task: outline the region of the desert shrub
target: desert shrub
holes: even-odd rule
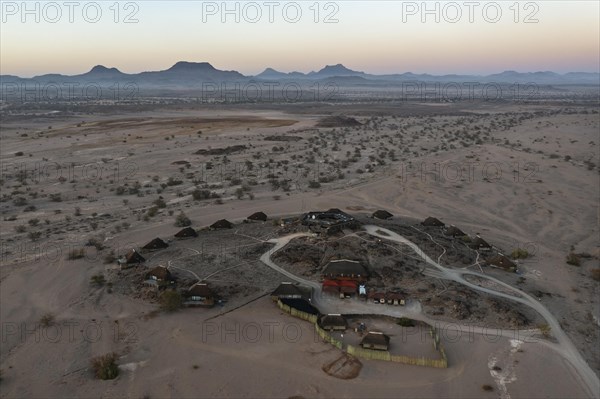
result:
[[[83,258],[85,255],[85,249],[83,248],[79,248],[81,249],[74,249],[68,252],[67,256],[67,260],[75,260]]]
[[[103,260],[105,264],[107,264],[114,263],[117,259],[114,250],[111,250],[109,253],[104,256]]]
[[[175,222],[175,226],[180,227],[186,227],[191,225],[191,220],[186,216],[184,212],[180,212],[177,216]]]
[[[310,187],[308,188],[316,189],[321,187],[321,184],[317,181],[310,181],[308,185]]]
[[[405,327],[414,327],[415,325],[413,320],[409,318],[403,317],[401,317],[397,322],[398,325]]]
[[[103,274],[96,274],[98,275],[93,275],[90,280],[90,284],[95,286],[98,287],[102,287],[106,282],[106,280]]]
[[[514,259],[524,259],[528,257],[529,255],[528,251],[526,249],[520,248],[515,248],[511,253],[511,257]]]
[[[182,307],[183,300],[181,295],[179,292],[172,290],[167,290],[160,295],[160,305],[161,309],[167,312],[172,312],[176,311]]]
[[[42,234],[40,231],[33,231],[28,233],[28,237],[31,241],[35,241],[39,240]]]
[[[600,281],[600,268],[595,268],[590,272],[592,279],[596,281]]]
[[[94,372],[96,378],[104,380],[109,380],[113,379],[117,377],[119,373],[119,369],[116,363],[117,355],[116,353],[109,353],[104,355],[95,357],[91,359],[91,365]]]
[[[18,233],[24,233],[26,230],[26,226],[24,225],[18,225],[14,227],[14,228],[17,234]]]
[[[158,212],[158,207],[156,206],[152,206],[152,207],[148,209],[147,214],[148,217],[154,217]]]
[[[162,197],[160,197],[154,201],[153,204],[157,207],[163,209],[161,208],[166,208],[166,203]]]
[[[482,389],[483,391],[492,392],[494,390],[493,386],[492,386],[488,384],[484,384],[483,386],[482,384]]]
[[[538,328],[544,337],[548,338],[550,336],[551,328],[548,324],[540,324],[539,323]]]
[[[166,186],[173,186],[180,185],[184,182],[181,180],[177,179],[173,177],[169,177],[166,184],[168,185]]]
[[[90,237],[87,242],[86,245],[95,247],[98,251],[100,251],[105,248],[103,243],[104,241],[103,237]]]
[[[24,206],[28,203],[27,202],[26,198],[22,197],[18,197],[13,200],[13,204],[16,206]]]
[[[579,266],[581,265],[581,261],[580,256],[573,252],[571,252],[567,255],[566,262],[567,264],[575,266]]]
[[[55,316],[54,315],[50,313],[45,313],[40,319],[40,325],[44,327],[48,327],[54,324],[55,318]]]

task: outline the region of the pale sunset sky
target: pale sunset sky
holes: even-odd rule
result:
[[[26,77],[49,73],[77,74],[85,72],[98,63],[128,73],[167,69],[178,61],[209,62],[217,68],[254,75],[269,67],[285,72],[318,70],[326,65],[341,63],[352,69],[373,73],[491,74],[507,70],[568,72],[573,71],[598,72],[600,67],[600,1],[480,1],[472,10],[462,1],[426,2],[426,7],[434,12],[423,16],[423,2],[383,1],[337,1],[333,2],[299,1],[295,3],[284,1],[256,2],[148,1],[120,2],[111,1],[81,2],[71,10],[61,0],[30,2],[12,1],[1,0],[0,73]],[[137,22],[125,24],[124,19],[130,14]],[[338,22],[324,23],[328,15]],[[223,7],[233,10],[231,14],[223,14]],[[273,11],[273,22],[269,22],[269,10]],[[440,20],[435,22],[437,8]],[[468,21],[471,10],[473,22]]]

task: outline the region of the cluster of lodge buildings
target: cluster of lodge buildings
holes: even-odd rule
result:
[[[317,316],[317,323],[322,330],[343,332],[348,329],[348,324],[346,318],[340,314],[321,314],[306,298],[306,293],[296,284],[289,282],[283,282],[272,292],[271,296],[274,301],[280,301],[284,304],[303,312]],[[390,337],[380,332],[372,331],[363,336],[361,342],[361,346],[366,349],[385,350],[389,348]]]
[[[446,227],[445,224],[438,219],[433,217],[429,217],[420,223],[424,226],[435,227],[439,227],[443,229],[445,235],[455,238],[470,237],[457,227],[453,225]],[[487,266],[500,268],[510,272],[516,272],[517,268],[517,264],[503,254],[499,252],[494,256],[488,257],[484,260]],[[486,241],[478,234],[476,234],[475,238],[472,238],[469,243],[470,248],[485,253],[489,253],[494,247]]]

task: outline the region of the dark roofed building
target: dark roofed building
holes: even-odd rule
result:
[[[485,251],[489,250],[493,247],[483,239],[478,235],[477,235],[475,239],[471,241],[471,246],[472,248],[481,250]]]
[[[215,300],[214,295],[212,291],[205,282],[199,282],[190,287],[185,294],[186,301],[183,303],[187,306],[205,306],[209,307],[214,305]]]
[[[501,268],[511,272],[515,272],[517,269],[517,265],[507,257],[502,254],[498,254],[498,255],[491,258],[487,260],[488,265],[489,265]]]
[[[326,330],[332,331],[334,330],[345,331],[347,328],[347,321],[342,315],[338,314],[328,314],[322,316],[319,321],[320,327]]]
[[[382,220],[386,220],[392,218],[393,216],[391,213],[385,210],[376,210],[372,215],[373,218]]]
[[[353,217],[337,208],[332,208],[326,211],[317,211],[309,212],[303,215],[302,220],[303,225],[315,225],[323,227],[327,227],[334,226],[340,224],[346,224],[354,221],[355,219]]]
[[[126,256],[119,259],[118,260],[118,264],[123,268],[137,264],[141,264],[145,262],[145,258],[134,249],[132,249],[125,255]]]
[[[361,346],[366,349],[370,349],[387,351],[389,347],[390,337],[380,332],[374,332],[372,331],[365,335],[361,341]]]
[[[175,234],[176,239],[177,238],[183,238],[198,237],[198,234],[194,228],[190,227],[186,227]]]
[[[166,267],[162,266],[157,266],[149,271],[146,275],[146,279],[145,284],[159,289],[164,288],[170,285],[175,283],[174,279],[170,272]]]
[[[444,227],[446,225],[438,219],[434,217],[427,217],[421,224],[424,226],[440,227]]]
[[[143,249],[148,250],[155,250],[167,248],[169,245],[161,239],[159,238],[155,238],[143,247]]]
[[[267,221],[267,215],[263,212],[256,212],[251,215],[247,217],[247,220],[254,221]]]
[[[455,237],[462,237],[467,235],[461,230],[455,226],[453,225],[451,225],[444,233],[445,235]]]
[[[272,292],[271,296],[274,300],[287,298],[290,299],[298,299],[303,297],[302,292],[297,285],[290,282],[283,282]]]
[[[369,274],[365,267],[359,261],[348,260],[342,259],[344,260],[333,260],[328,263],[322,273],[325,278],[341,279],[364,280],[368,278]]]
[[[234,224],[225,219],[221,219],[214,223],[209,227],[211,230],[218,229],[229,229],[233,228]]]

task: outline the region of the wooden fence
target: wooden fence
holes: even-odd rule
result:
[[[317,334],[326,342],[330,343],[340,350],[344,350],[349,354],[358,357],[373,360],[379,360],[388,361],[406,364],[439,368],[448,368],[448,363],[444,348],[440,341],[439,333],[436,328],[431,327],[430,332],[435,350],[440,352],[442,359],[433,359],[422,357],[413,357],[402,355],[393,355],[388,351],[381,351],[361,348],[347,344],[345,350],[342,342],[334,338],[325,330],[320,327],[317,322],[319,316],[301,311],[284,304],[278,299],[277,304],[280,309],[291,315],[313,323]]]
[[[315,329],[317,333],[324,341],[329,343],[341,350],[343,350],[343,343],[340,341],[334,338],[326,331],[319,327],[317,323],[315,323]]]
[[[285,312],[292,315],[293,316],[311,322],[311,323],[316,324],[317,323],[318,315],[310,314],[289,306],[282,303],[280,299],[277,302],[278,307]]]

